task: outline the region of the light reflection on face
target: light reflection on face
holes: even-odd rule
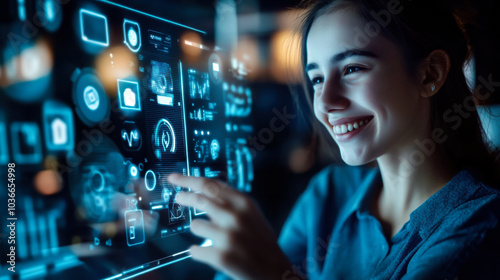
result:
[[[324,125],[338,145],[343,159],[348,165],[358,165],[370,162],[385,154],[407,148],[418,137],[424,135],[429,127],[429,100],[421,97],[417,83],[409,75],[406,70],[403,57],[397,45],[379,35],[371,38],[370,43],[361,48],[356,45],[356,30],[364,30],[365,22],[350,10],[341,10],[336,12],[323,15],[317,18],[312,25],[306,41],[307,53],[307,73],[314,86],[314,109],[316,117]]]

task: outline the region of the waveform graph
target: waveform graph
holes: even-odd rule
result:
[[[123,148],[128,151],[137,151],[141,148],[142,144],[142,135],[138,127],[135,122],[130,121],[126,121],[123,125],[122,129],[120,132],[120,137],[122,144]]]

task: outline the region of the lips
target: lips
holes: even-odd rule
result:
[[[351,132],[355,132],[358,130],[360,130],[368,123],[373,119],[373,116],[361,116],[363,117],[345,118],[337,120],[329,120],[329,122],[332,126],[332,130],[334,134],[339,136],[343,135],[352,134]]]

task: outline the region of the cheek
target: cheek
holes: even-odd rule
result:
[[[315,116],[319,121],[323,122],[324,115],[323,115],[319,109],[319,105],[320,106],[317,98],[315,97],[313,97],[313,108]]]
[[[414,90],[415,85],[411,83],[407,77],[399,71],[382,71],[381,75],[376,75],[365,85],[366,95],[365,94],[367,104],[374,109],[380,118],[398,118],[404,116],[413,111],[411,108],[418,104],[418,93]]]

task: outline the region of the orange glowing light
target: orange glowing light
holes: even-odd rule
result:
[[[117,87],[117,79],[124,79],[136,74],[137,66],[138,65],[137,56],[129,51],[127,47],[123,46],[117,46],[108,49],[108,50],[100,54],[96,59],[96,68],[100,78],[107,93],[112,97],[116,97],[117,93],[116,89]]]
[[[280,31],[273,35],[271,43],[271,72],[276,81],[283,83],[298,83],[302,80],[301,61],[300,62],[301,55],[301,37],[299,33],[291,31]]]
[[[41,194],[46,195],[52,195],[59,192],[62,188],[62,182],[60,176],[55,171],[51,170],[45,170],[36,174],[34,181],[34,186],[37,191]]]
[[[186,32],[182,34],[180,40],[181,44],[180,44],[182,52],[187,55],[187,59],[189,60],[196,61],[200,55],[203,49],[208,47],[203,45],[202,39],[200,35],[198,33],[190,31],[186,31]]]

